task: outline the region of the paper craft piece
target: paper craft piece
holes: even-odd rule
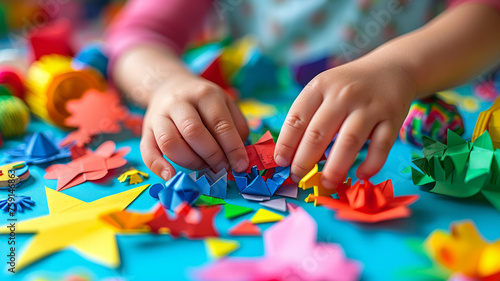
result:
[[[476,122],[472,137],[472,143],[478,138],[486,131],[489,133],[494,147],[499,150],[500,146],[500,98],[497,98],[490,108],[480,113]]]
[[[500,255],[500,240],[491,243],[486,241],[477,231],[472,221],[465,221],[452,224],[450,233],[441,230],[437,230],[430,234],[425,243],[426,248],[430,256],[440,265],[448,270],[452,274],[460,274],[475,280],[499,280],[500,276],[500,261],[498,258]]]
[[[214,221],[216,214],[220,211],[220,207],[200,207],[197,209],[192,208],[185,202],[184,202],[176,208],[176,215],[173,217],[166,213],[163,207],[157,206],[153,213],[154,219],[147,223],[153,232],[158,233],[166,229],[170,235],[175,238],[180,236],[184,236],[188,238],[218,237],[219,235],[214,225]]]
[[[70,114],[66,109],[66,103],[71,100],[78,99],[82,97],[84,93],[91,89],[102,91],[106,89],[107,85],[104,79],[97,73],[93,70],[89,69],[75,71],[71,66],[71,58],[59,55],[45,55],[39,60],[35,62],[31,65],[27,74],[27,79],[26,83],[27,87],[26,97],[26,101],[32,112],[42,119],[63,128],[68,128],[64,121]],[[102,104],[95,104],[94,106],[102,109]],[[90,118],[91,113],[88,111],[86,117]],[[103,111],[110,110],[106,106]],[[108,121],[104,120],[104,123]]]
[[[274,160],[275,143],[270,132],[268,130],[255,144],[246,146],[245,148],[247,152],[249,159],[249,167],[246,173],[251,173],[253,166],[256,166],[259,171],[273,168],[278,167]]]
[[[211,170],[207,168],[196,172],[190,173],[189,175],[193,181],[195,181],[197,185],[201,188],[201,194],[213,197],[222,198],[222,199],[226,198],[227,186],[227,172],[224,168],[217,173],[215,175]]]
[[[20,184],[28,179],[30,175],[28,165],[24,162],[16,162],[7,164],[0,167],[0,190],[4,189],[8,189],[13,186],[18,187]]]
[[[222,199],[208,196],[204,195],[200,195],[200,196],[196,202],[195,203],[196,206],[206,206],[223,205],[227,203]]]
[[[228,232],[229,235],[236,236],[260,236],[261,232],[260,228],[248,220],[243,220],[238,224],[231,228]]]
[[[126,107],[122,105],[119,95],[115,91],[111,90],[104,92],[91,89],[86,92],[80,99],[71,101],[66,104],[66,110],[72,115],[65,120],[65,125],[78,128],[78,130],[71,133],[61,142],[61,145],[68,145],[75,142],[77,146],[82,146],[89,143],[93,137],[100,134],[114,134],[119,133],[122,129],[120,123],[124,121],[130,113]]]
[[[145,225],[153,219],[153,213],[145,213],[145,214],[134,212],[130,212],[125,210],[106,213],[99,218],[123,232],[129,231],[135,233],[142,231],[149,232],[149,228]]]
[[[344,254],[343,249],[337,244],[322,242],[317,242],[317,226],[315,221],[303,208],[295,208],[288,217],[272,226],[264,232],[265,255],[260,258],[226,258],[217,261],[196,271],[194,275],[196,280],[210,281],[214,280],[221,281],[238,280],[242,281],[265,280],[292,280],[327,281],[354,281],[360,279],[361,266],[358,262],[347,259]],[[304,261],[315,260],[315,267],[304,266]],[[316,258],[321,255],[321,259]]]
[[[138,170],[134,168],[130,168],[129,170],[121,174],[118,178],[118,180],[122,183],[129,179],[129,184],[137,184],[143,182],[143,178],[141,177],[148,178],[149,178],[149,175],[146,173]]]
[[[394,197],[393,188],[391,180],[387,180],[375,185],[372,184],[368,181],[358,181],[351,187],[339,186],[338,191],[339,200],[331,197],[317,196],[312,195],[312,198],[316,200],[317,204],[337,211],[335,217],[340,220],[352,221],[370,223],[402,218],[410,216],[411,212],[407,206],[413,203],[418,199],[419,195],[411,195]]]
[[[99,218],[103,214],[124,209],[142,193],[147,187],[147,185],[96,200],[88,203],[45,187],[50,215],[16,223],[16,233],[36,233],[31,242],[27,244],[16,265],[18,271],[34,262],[51,254],[66,248],[75,248],[81,254],[105,266],[116,267],[120,264],[119,254],[115,236],[117,229]],[[7,234],[11,231],[7,226],[0,227],[0,233]]]
[[[21,145],[6,152],[8,155],[7,161],[23,161],[29,164],[39,164],[51,162],[59,159],[68,158],[72,155],[68,148],[58,148],[57,144],[55,139],[41,132],[37,132],[33,134],[33,135],[26,139],[26,143]]]
[[[150,189],[150,193],[154,198],[158,198],[160,202],[163,207],[169,210],[173,210],[177,208],[183,201],[190,205],[193,205],[201,195],[201,190],[199,186],[185,173],[183,171],[179,171],[168,181],[165,184],[164,188],[155,193],[156,189]]]
[[[31,200],[31,198],[27,196],[15,196],[0,200],[0,209],[4,212],[13,213],[20,212],[18,213],[23,213],[25,209],[27,209],[31,210],[33,208],[31,207],[35,205],[35,202]],[[11,198],[13,199],[8,199]]]
[[[207,248],[209,255],[213,258],[218,259],[224,257],[233,252],[239,248],[239,242],[234,240],[230,240],[217,238],[208,238],[205,240],[205,244]]]
[[[274,222],[282,220],[284,218],[282,215],[278,214],[275,213],[265,209],[259,209],[251,219],[251,222],[254,224],[263,223]]]
[[[107,80],[107,75],[108,63],[109,59],[104,53],[104,44],[100,43],[92,43],[86,45],[79,50],[72,62],[72,66],[76,69],[92,68],[98,72]]]
[[[449,131],[446,145],[429,138],[424,138],[423,157],[412,161],[419,170],[412,168],[412,180],[415,185],[428,185],[433,189],[429,190],[434,193],[456,197],[464,198],[473,196],[480,193],[500,212],[500,182],[498,179],[500,175],[500,150],[494,148],[488,132],[486,131],[472,143],[467,142],[451,131]]]
[[[253,209],[248,207],[241,206],[230,204],[225,204],[224,209],[224,214],[227,219],[232,219],[249,213],[253,212]]]
[[[275,192],[285,181],[289,177],[290,171],[290,167],[279,167],[275,168],[272,174],[271,178],[267,178],[264,182],[264,177],[260,175],[257,169],[257,166],[252,166],[250,174],[244,173],[237,173],[233,171],[233,175],[237,186],[239,190],[242,194],[248,194],[266,196],[273,196]]]
[[[268,196],[254,195],[241,193],[241,195],[244,199],[252,201],[257,201],[261,202],[263,201],[270,200],[270,197]]]
[[[422,137],[425,136],[441,141],[445,141],[447,130],[453,131],[459,135],[464,134],[464,121],[456,106],[447,103],[435,95],[434,96],[421,100],[415,100],[410,107],[409,113],[401,128],[399,136],[400,136],[401,141],[413,144],[419,147],[423,147]]]
[[[272,117],[278,113],[276,107],[270,104],[262,103],[261,101],[254,99],[246,99],[244,100],[238,101],[238,105],[241,111],[244,116],[250,119],[255,118],[261,118]]]
[[[72,56],[73,52],[70,46],[70,40],[72,32],[71,22],[65,19],[61,19],[45,25],[36,26],[28,35],[28,39],[30,43],[31,51],[31,60],[34,61],[39,60],[42,56],[56,54],[68,56]]]
[[[286,212],[287,210],[287,203],[285,198],[278,198],[280,199],[276,199],[259,203],[260,205],[276,210],[283,212]]]
[[[330,197],[330,195],[337,193],[337,188],[330,189],[323,186],[321,182],[321,178],[322,172],[318,172],[318,166],[319,165],[315,164],[314,168],[300,180],[298,186],[304,190],[311,188],[313,188],[313,195],[316,197],[321,196]],[[344,188],[349,188],[351,185],[351,180],[350,177],[347,181],[341,184]],[[305,200],[305,202],[314,202],[315,207],[318,203],[309,195]]]
[[[279,188],[277,190],[274,195],[282,196],[290,198],[297,198],[298,194],[298,188],[297,184],[293,183],[289,184],[284,184]]]
[[[57,190],[59,191],[67,189],[82,183],[86,181],[102,179],[107,175],[109,170],[124,166],[127,162],[123,157],[131,150],[128,147],[119,149],[115,151],[116,146],[114,142],[110,141],[106,141],[99,146],[96,150],[74,160],[67,164],[57,164],[47,167],[45,177],[47,179],[57,179]]]

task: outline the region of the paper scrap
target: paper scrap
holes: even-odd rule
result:
[[[261,235],[261,231],[259,227],[248,220],[243,220],[241,222],[230,229],[229,228],[228,234],[234,236],[259,236]]]
[[[291,198],[297,198],[298,194],[298,188],[297,184],[293,183],[289,183],[291,184],[284,184],[279,188],[278,188],[274,194],[275,195]]]
[[[209,255],[213,258],[218,259],[223,257],[226,256],[232,252],[233,252],[239,248],[239,242],[234,240],[230,240],[210,237],[205,240],[205,244],[207,248]]]
[[[253,209],[248,207],[241,206],[230,204],[225,204],[224,207],[224,214],[227,219],[231,219],[253,212]]]
[[[259,209],[251,219],[251,222],[255,224],[262,223],[274,222],[279,221],[283,219],[283,216],[281,215],[265,209]]]
[[[263,201],[270,200],[270,196],[268,196],[254,195],[241,193],[241,195],[244,199],[252,201],[258,201],[262,202]]]
[[[196,202],[195,203],[196,206],[206,206],[223,205],[227,203],[222,199],[214,197],[204,195],[200,195],[200,196]]]
[[[285,198],[278,198],[280,199],[276,199],[263,202],[259,203],[260,205],[276,210],[283,212],[286,212],[287,210],[287,203]]]
[[[129,179],[129,184],[135,184],[142,183],[143,181],[143,177],[145,178],[149,178],[149,175],[146,173],[138,170],[134,168],[130,168],[130,169],[123,173],[118,177],[118,180],[122,183]]]

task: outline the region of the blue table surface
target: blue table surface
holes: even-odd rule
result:
[[[473,220],[486,239],[493,240],[500,238],[500,213],[485,200],[457,199],[429,193],[412,184],[410,174],[402,174],[401,170],[410,165],[411,151],[420,151],[415,147],[402,143],[398,140],[394,146],[384,167],[372,180],[374,184],[387,179],[392,179],[396,195],[418,194],[421,198],[411,206],[412,216],[408,218],[373,224],[355,223],[335,220],[333,211],[305,203],[304,199],[310,191],[299,190],[299,199],[286,199],[303,207],[314,217],[318,224],[318,240],[341,244],[347,256],[363,263],[362,280],[408,280],[408,276],[401,275],[401,271],[418,267],[424,268],[429,265],[428,261],[410,247],[408,241],[422,241],[435,229],[449,229],[450,223],[467,219]],[[121,277],[127,280],[188,280],[190,270],[213,261],[208,257],[203,240],[174,239],[167,235],[141,234],[116,235],[122,264],[116,269],[104,267],[87,260],[70,249],[55,253],[44,258],[13,275],[4,269],[6,259],[7,235],[0,235],[0,261],[1,267],[0,280],[33,280],[37,277],[42,277],[52,280],[61,280],[69,274],[81,274],[96,280],[108,277]],[[17,195],[30,196],[36,203],[35,209],[17,215],[18,221],[46,215],[48,211],[44,186],[55,189],[57,181],[44,179],[44,169],[48,166],[30,166],[31,178],[17,190]],[[117,181],[116,174],[110,181],[101,183],[87,182],[62,192],[66,194],[88,202],[135,187]],[[249,214],[232,221],[226,220],[221,212],[215,219],[222,238],[234,239],[240,242],[241,247],[229,256],[236,257],[262,256],[264,252],[262,237],[231,237],[226,234],[227,229],[244,219],[248,219],[254,214]],[[140,170],[148,171],[141,159],[139,148],[139,138],[125,132],[118,135],[105,135],[104,140],[110,139],[115,141],[119,147],[129,146],[133,149],[126,158],[128,162],[127,167],[132,166]],[[137,211],[147,211],[157,202],[145,191],[127,209]],[[225,202],[252,207],[256,210],[261,207],[258,203],[246,201],[238,193],[236,187],[232,184]],[[51,131],[57,136],[63,136],[67,133],[34,119],[29,126],[27,134],[39,131]],[[463,112],[463,116],[466,121],[465,139],[470,139],[479,112]],[[26,247],[33,235],[29,234],[17,234],[16,243],[21,250],[17,253],[18,257]],[[0,150],[0,156],[7,149],[20,143],[22,138],[12,140],[8,140]],[[161,182],[160,178],[150,172],[150,178],[142,182],[146,184]],[[471,94],[471,87],[465,86],[457,90],[462,94]],[[481,101],[479,105],[481,110],[488,108],[491,103]],[[1,225],[6,224],[7,214],[1,213]],[[0,198],[7,197],[7,191],[0,191]],[[354,178],[355,166],[348,175]],[[263,224],[261,228],[265,229],[273,224]]]

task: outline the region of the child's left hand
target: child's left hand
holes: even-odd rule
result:
[[[366,140],[370,139],[368,155],[357,171],[357,178],[368,179],[381,169],[396,138],[411,104],[417,93],[416,85],[412,77],[401,66],[385,65],[369,62],[365,59],[361,59],[326,71],[314,78],[303,90],[291,107],[278,139],[275,152],[276,163],[281,166],[291,165],[292,180],[297,182],[310,171],[319,160],[327,147],[338,132],[338,135],[322,172],[322,182],[325,187],[333,188],[344,181],[351,166]]]

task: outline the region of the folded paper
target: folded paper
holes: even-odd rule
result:
[[[194,172],[189,175],[196,183],[201,189],[201,194],[222,199],[226,198],[227,186],[227,170],[223,169],[216,173],[212,172],[209,168]]]
[[[123,173],[118,177],[118,180],[123,183],[124,182],[128,179],[129,180],[129,184],[137,184],[143,182],[143,178],[148,178],[149,176],[147,173],[140,171],[134,168],[130,168],[130,169]]]
[[[245,172],[250,173],[253,166],[256,166],[259,171],[276,167],[278,167],[274,160],[275,143],[270,132],[268,131],[254,144],[245,146],[249,159],[249,169]]]
[[[59,159],[68,158],[72,155],[67,147],[59,148],[55,139],[41,132],[37,132],[27,138],[25,143],[7,151],[7,161],[23,161],[29,164],[41,164],[51,162]]]
[[[181,203],[185,202],[190,205],[193,205],[201,195],[201,189],[185,172],[179,171],[168,181],[165,184],[162,188],[156,188],[161,184],[156,184],[150,189],[150,193],[154,198],[158,198],[160,202],[163,207],[169,210],[173,210],[177,208]]]
[[[236,184],[241,193],[254,195],[269,196],[273,196],[276,191],[285,181],[289,177],[290,173],[290,167],[276,167],[270,178],[264,179],[268,175],[262,176],[259,174],[257,166],[253,166],[250,173],[237,173],[233,171],[233,175],[235,179]],[[265,174],[271,174],[270,170]]]

